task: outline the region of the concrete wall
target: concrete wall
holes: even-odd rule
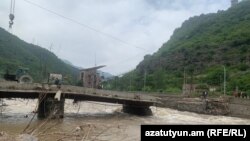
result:
[[[233,116],[239,117],[250,118],[250,99],[235,98],[231,98],[229,103],[230,115]]]
[[[250,99],[237,98],[231,97],[211,98],[206,99],[196,98],[187,98],[180,96],[174,96],[172,95],[168,96],[164,95],[166,96],[157,96],[160,98],[159,101],[162,104],[158,104],[157,106],[170,108],[182,111],[186,111],[204,114],[219,115],[233,116],[236,117],[250,118]]]

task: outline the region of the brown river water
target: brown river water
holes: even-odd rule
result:
[[[39,120],[35,116],[30,125],[24,132],[24,130],[33,117],[34,113],[31,112],[36,109],[37,100],[9,99],[4,99],[2,103],[6,106],[0,106],[0,140],[19,140],[24,141],[28,140],[33,141],[37,140],[46,141],[113,141],[140,141],[140,125],[143,124],[250,124],[250,119],[245,119],[232,117],[218,116],[205,115],[187,112],[183,112],[167,108],[151,107],[154,116],[138,116],[126,114],[121,112],[122,106],[114,104],[91,102],[86,101],[75,104],[74,105],[72,100],[66,100],[65,105],[65,117],[60,120],[47,120],[49,119]],[[27,134],[32,135],[31,138],[26,138],[25,140]]]

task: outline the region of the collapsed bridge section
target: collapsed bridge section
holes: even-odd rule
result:
[[[75,101],[92,101],[114,103],[123,105],[123,111],[127,113],[143,115],[148,115],[152,113],[149,107],[155,105],[157,101],[156,97],[151,96],[144,94],[113,91],[109,91],[89,88],[78,87],[74,86],[62,85],[60,88],[55,85],[39,84],[21,84],[14,82],[4,82],[0,82],[0,98],[16,98],[35,99],[39,99],[38,112],[38,117],[42,118],[47,117],[51,115],[55,115],[58,117],[63,117],[64,113],[64,105],[65,99],[72,99]]]

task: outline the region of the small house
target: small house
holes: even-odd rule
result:
[[[83,87],[92,88],[100,88],[101,81],[102,81],[101,77],[97,71],[99,69],[104,67],[106,66],[96,66],[98,67],[94,67],[80,70],[80,80],[82,81]]]

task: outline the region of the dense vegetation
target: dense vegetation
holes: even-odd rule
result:
[[[4,73],[8,70],[12,73],[15,74],[16,69],[20,68],[18,67],[23,67],[28,68],[31,75],[36,82],[44,82],[47,78],[47,73],[60,73],[64,75],[65,78],[66,76],[65,82],[67,83],[74,84],[76,80],[76,78],[78,74],[78,69],[75,68],[70,65],[65,63],[56,56],[56,55],[49,51],[45,49],[35,45],[26,43],[15,36],[0,28],[0,77],[2,77]]]
[[[180,93],[182,89],[182,85],[184,81],[184,71],[185,73],[187,83],[204,85],[210,87],[216,87],[218,92],[220,92],[223,83],[224,73],[224,65],[227,73],[227,91],[232,91],[237,87],[243,91],[250,91],[250,1],[244,1],[226,11],[219,11],[214,14],[210,14],[193,17],[184,22],[181,27],[175,30],[169,41],[164,44],[158,51],[152,55],[146,55],[141,63],[137,66],[135,70],[128,73],[121,77],[117,77],[105,84],[107,89],[114,89],[128,91],[148,91],[175,92]]]

